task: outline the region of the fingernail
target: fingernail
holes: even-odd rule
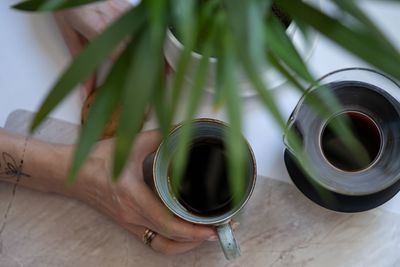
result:
[[[218,237],[214,235],[214,236],[209,237],[207,240],[211,242],[214,242],[218,240]]]
[[[232,225],[232,229],[234,229],[234,230],[238,228],[240,226],[240,222],[234,222]]]

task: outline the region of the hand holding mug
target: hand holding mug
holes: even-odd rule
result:
[[[138,238],[143,239],[146,229],[150,230],[156,234],[149,244],[154,250],[168,255],[186,252],[200,245],[203,241],[216,239],[216,233],[213,227],[195,224],[174,216],[162,203],[145,183],[143,177],[143,162],[147,155],[155,151],[161,142],[161,137],[158,131],[141,132],[137,137],[130,160],[119,181],[115,184],[111,179],[112,157],[114,138],[99,142],[84,168],[85,175],[79,178],[79,193],[78,198],[94,207],[94,208],[107,215]]]

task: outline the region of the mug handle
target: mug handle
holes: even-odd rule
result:
[[[235,238],[234,233],[231,226],[229,222],[227,223],[216,226],[217,230],[220,245],[221,245],[222,249],[227,260],[232,260],[240,256],[241,255],[240,248],[240,247]]]

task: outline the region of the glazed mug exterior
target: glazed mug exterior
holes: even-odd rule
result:
[[[171,163],[171,156],[176,151],[177,143],[181,135],[182,125],[178,125],[161,144],[156,153],[153,162],[153,179],[155,190],[162,201],[171,212],[182,219],[196,224],[211,225],[215,226],[217,231],[220,244],[227,259],[233,259],[240,256],[240,248],[238,243],[235,238],[233,231],[230,224],[231,218],[237,214],[247,203],[253,191],[256,179],[256,162],[251,147],[247,144],[248,159],[247,164],[248,168],[248,176],[245,194],[239,204],[223,213],[210,216],[195,214],[187,210],[177,199],[171,189],[168,177],[168,170]],[[201,138],[211,138],[218,139],[223,141],[224,132],[230,127],[220,121],[211,119],[198,119],[193,121],[193,130],[192,141]]]

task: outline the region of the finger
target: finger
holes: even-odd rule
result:
[[[237,230],[239,228],[240,224],[240,222],[233,220],[232,219],[230,223],[233,230]]]
[[[162,140],[162,135],[160,131],[156,130],[152,130],[150,131],[146,131],[139,134],[135,140],[134,149],[133,161],[136,162],[143,162],[146,157],[150,154],[156,151],[160,144]],[[142,173],[142,170],[139,170],[140,173]]]
[[[168,239],[158,234],[157,234],[150,244],[153,249],[158,252],[162,253],[166,255],[173,255],[187,252],[197,247],[202,244],[202,241],[194,242],[181,242]]]
[[[87,41],[66,22],[64,16],[63,12],[58,12],[54,14],[55,20],[63,38],[72,56],[76,56],[81,52],[85,45]],[[85,81],[83,85],[83,90],[85,99],[96,86],[96,76],[97,75],[93,74]]]
[[[58,12],[63,18],[63,22],[69,29],[69,31],[74,31],[78,35],[80,39],[85,41],[94,39],[98,35],[121,14],[131,6],[125,1],[117,3],[119,1],[108,1],[106,2],[96,4],[75,9],[66,10]],[[125,47],[125,42],[123,42],[117,46],[111,55],[111,60],[116,60],[123,51]]]
[[[107,25],[104,25],[103,16],[98,13],[94,11],[92,7],[81,7],[83,8],[67,10],[63,11],[64,17],[67,24],[86,38],[86,39],[91,40],[95,38],[104,28]]]
[[[97,36],[101,32],[119,16],[128,9],[130,8],[129,2],[120,0],[118,1],[107,1],[100,3],[95,4],[82,7],[78,9],[73,9],[62,11],[65,16],[66,20],[74,29],[78,31],[89,40],[91,40]]]
[[[75,56],[79,53],[80,53],[83,47],[82,40],[79,35],[65,20],[63,13],[59,12],[58,12],[54,14],[54,15],[56,23],[67,46],[70,52],[73,56]]]
[[[145,227],[141,226],[131,225],[126,225],[125,227],[129,232],[133,233],[136,237],[142,241],[144,233],[145,233],[146,229],[150,229],[156,233],[156,235],[150,243],[150,247],[156,251],[162,253],[166,255],[173,255],[186,252],[193,249],[201,244],[203,242],[182,242],[174,241],[164,237],[160,234],[150,228]]]
[[[152,130],[148,131],[145,131],[140,133],[137,138],[135,146],[139,149],[144,152],[153,152],[157,149],[160,144],[162,140],[162,135],[160,131],[158,130]]]
[[[90,76],[83,84],[85,90],[84,91],[84,97],[87,97],[91,92],[95,90],[96,86],[97,79],[96,74],[94,74]]]
[[[161,233],[168,238],[173,240],[200,241],[206,240],[215,235],[215,231],[213,227],[200,225],[191,223],[178,218],[169,212],[165,206],[159,201],[151,190],[143,183],[139,185],[142,193],[134,196],[139,206],[144,208],[142,210],[144,216],[156,227],[156,231]]]

